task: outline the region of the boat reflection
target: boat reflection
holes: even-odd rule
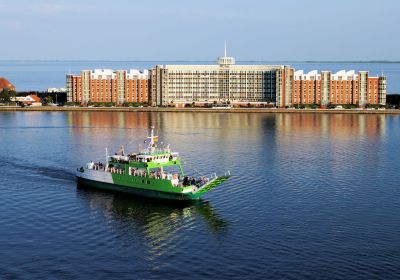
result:
[[[204,224],[206,224],[208,231],[216,235],[225,233],[228,229],[228,222],[218,215],[213,208],[210,202],[203,200],[178,202],[165,200],[157,200],[131,195],[108,192],[100,190],[87,189],[78,185],[77,192],[78,197],[84,198],[94,215],[100,212],[107,219],[107,223],[112,227],[112,232],[121,231],[125,235],[135,238],[143,238],[149,254],[150,258],[160,256],[167,252],[171,252],[177,244],[191,240],[188,236],[192,230],[196,230]]]

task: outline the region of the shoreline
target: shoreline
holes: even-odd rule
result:
[[[167,108],[163,107],[159,108],[155,107],[147,107],[143,108],[131,107],[52,107],[48,106],[32,107],[0,107],[0,112],[11,112],[15,111],[34,112],[42,111],[45,112],[63,112],[74,111],[97,112],[174,112],[219,113],[314,113],[343,114],[400,114],[400,109],[372,110],[362,109],[364,110],[344,109],[339,110],[333,109],[282,109],[248,108],[217,109],[203,108]]]

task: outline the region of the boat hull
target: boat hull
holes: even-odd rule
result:
[[[77,177],[77,182],[80,186],[111,191],[126,193],[153,198],[165,199],[178,200],[194,200],[199,199],[201,195],[190,193],[171,193],[152,190],[147,189],[137,188],[133,186],[129,187],[112,183],[97,181],[80,177]]]

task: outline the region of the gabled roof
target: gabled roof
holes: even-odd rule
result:
[[[28,96],[32,101],[37,102],[41,102],[41,99],[36,95],[30,95]]]

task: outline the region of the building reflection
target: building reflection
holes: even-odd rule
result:
[[[276,131],[274,156],[280,164],[293,170],[289,175],[285,172],[274,173],[281,178],[312,177],[326,177],[335,178],[339,181],[345,178],[350,178],[359,170],[352,169],[357,167],[366,168],[366,161],[369,166],[378,166],[385,161],[383,152],[385,140],[381,140],[386,137],[386,114],[346,114],[292,113],[276,115]]]
[[[104,127],[127,128],[147,128],[149,123],[152,118],[151,113],[145,112],[106,112],[96,111],[92,112],[82,111],[75,111],[71,112],[68,112],[68,125],[79,128],[80,127]]]
[[[85,200],[88,206],[93,213],[101,213],[108,221],[108,223],[114,225],[112,231],[128,232],[131,237],[142,237],[147,248],[150,258],[156,258],[174,249],[177,243],[177,239],[184,239],[185,235],[184,230],[195,226],[199,217],[203,220],[211,233],[216,234],[225,233],[228,229],[228,222],[217,214],[210,203],[204,200],[183,202],[163,201],[123,194],[99,191],[78,186],[77,195]]]
[[[382,114],[323,114],[301,113],[296,114],[276,114],[277,129],[281,132],[295,134],[297,133],[319,135],[326,137],[332,137],[344,140],[355,136],[363,138],[366,137],[380,137],[385,135],[385,126],[386,115]]]

